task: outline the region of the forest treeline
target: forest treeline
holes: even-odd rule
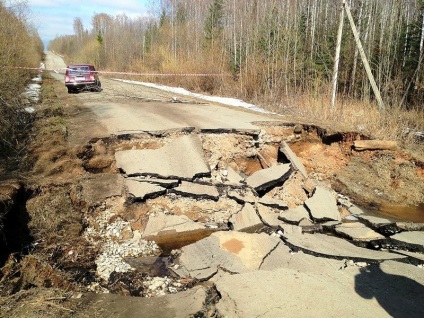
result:
[[[19,100],[19,95],[23,92],[26,85],[34,74],[27,70],[16,68],[17,67],[26,67],[35,68],[39,67],[43,54],[43,44],[35,28],[28,23],[27,15],[29,12],[25,4],[0,1],[0,160],[6,158],[14,156],[20,146],[20,142],[26,133],[28,122],[23,109],[24,105]]]
[[[331,83],[338,26],[342,0],[336,0],[163,0],[152,2],[152,16],[133,19],[123,15],[94,14],[91,26],[84,26],[80,18],[74,19],[74,34],[59,37],[50,42],[49,49],[65,54],[73,62],[89,62],[104,70],[143,72],[189,73],[219,73],[232,75],[227,77],[194,78],[172,78],[187,86],[193,86],[212,93],[230,94],[253,101],[260,100],[265,103],[277,105],[305,93],[316,95],[329,94]],[[366,54],[385,103],[391,106],[423,109],[424,91],[423,43],[424,39],[424,0],[349,0],[349,4]],[[339,96],[361,100],[373,100],[373,93],[363,66],[348,21],[344,25],[338,85]]]

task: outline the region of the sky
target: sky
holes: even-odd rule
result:
[[[125,13],[128,17],[145,16],[148,14],[148,6],[149,0],[58,0],[26,0],[30,10],[30,17],[32,24],[36,27],[41,38],[46,48],[49,41],[60,35],[74,34],[73,25],[74,18],[78,17],[82,19],[83,23],[85,29],[91,29],[91,19],[94,14],[99,13],[105,13],[113,15]]]

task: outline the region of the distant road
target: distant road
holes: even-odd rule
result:
[[[252,123],[262,121],[281,121],[282,117],[271,115],[266,115],[238,108],[209,103],[193,98],[182,96],[156,89],[134,84],[123,83],[118,81],[101,77],[103,91],[99,93],[83,92],[77,95],[82,104],[94,112],[100,124],[107,128],[108,134],[119,134],[144,131],[158,131],[191,127],[198,129],[217,130],[221,129],[254,130],[259,129]],[[67,66],[61,57],[50,52],[46,52],[46,68],[51,69],[59,69]],[[63,81],[63,74],[54,73],[54,77]]]

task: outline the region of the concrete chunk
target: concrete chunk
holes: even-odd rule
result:
[[[247,203],[239,213],[233,214],[228,222],[232,224],[233,230],[237,231],[248,232],[253,232],[263,226],[262,222],[258,216],[255,207],[252,205]]]
[[[278,219],[279,214],[275,212],[270,208],[266,206],[260,205],[258,205],[257,208],[259,215],[261,219],[264,224],[270,227],[276,228],[280,228],[284,223]]]
[[[166,189],[157,185],[152,184],[144,182],[135,181],[135,180],[126,179],[125,181],[125,185],[127,186],[129,196],[133,199],[136,200],[144,200],[149,198],[153,198],[163,194],[166,193]]]
[[[197,135],[188,135],[179,138],[159,149],[154,149],[117,151],[115,154],[116,162],[116,166],[124,171],[128,175],[141,175],[154,176],[169,179],[176,178],[178,179],[191,180],[196,177],[206,176],[210,176],[210,169],[204,158],[202,146],[200,139]]]
[[[294,169],[300,171],[304,178],[308,177],[306,170],[304,166],[300,160],[285,141],[283,141],[280,145],[280,150],[286,157],[291,163]]]
[[[363,224],[358,222],[352,223],[344,223],[339,225],[334,228],[335,232],[352,240],[358,242],[369,242],[375,240],[380,240],[385,239],[385,237],[369,228]]]
[[[327,221],[331,220],[336,221],[340,221],[341,217],[337,207],[337,202],[335,197],[332,192],[325,188],[321,186],[317,186],[315,192],[312,197],[305,201],[306,206],[310,212],[312,218],[316,221]]]
[[[306,208],[302,205],[292,209],[288,210],[288,211],[281,211],[278,218],[284,221],[290,223],[298,224],[302,219],[309,219],[310,217],[309,213]]]
[[[182,252],[176,262],[181,265],[183,270],[177,271],[178,274],[183,277],[191,277],[203,280],[207,279],[214,275],[218,270],[218,268],[222,268],[226,271],[233,273],[240,273],[259,269],[265,257],[282,242],[276,237],[272,237],[264,233],[258,234],[253,234],[232,231],[228,232],[215,232],[209,237],[188,246],[182,247]]]
[[[283,210],[287,210],[288,208],[287,204],[284,201],[267,196],[263,196],[259,201],[259,203],[266,206]]]
[[[242,204],[246,203],[250,203],[254,204],[256,202],[257,198],[258,197],[255,197],[251,191],[244,193],[240,193],[235,190],[233,190],[228,192],[228,197]]]
[[[209,199],[213,200],[218,201],[219,197],[219,193],[216,188],[215,186],[205,185],[183,181],[180,186],[177,187],[172,189],[171,192],[185,196],[203,199]]]
[[[410,249],[415,251],[424,252],[424,232],[422,231],[413,231],[409,232],[404,232],[396,234],[391,237],[392,240]]]
[[[257,191],[259,192],[268,190],[278,184],[283,182],[288,179],[291,173],[291,164],[283,164],[279,165],[265,169],[260,170],[254,173],[246,179],[246,183]]]

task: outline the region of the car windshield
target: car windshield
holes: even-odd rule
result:
[[[89,66],[69,66],[69,73],[70,75],[81,74],[86,74],[90,72]]]

